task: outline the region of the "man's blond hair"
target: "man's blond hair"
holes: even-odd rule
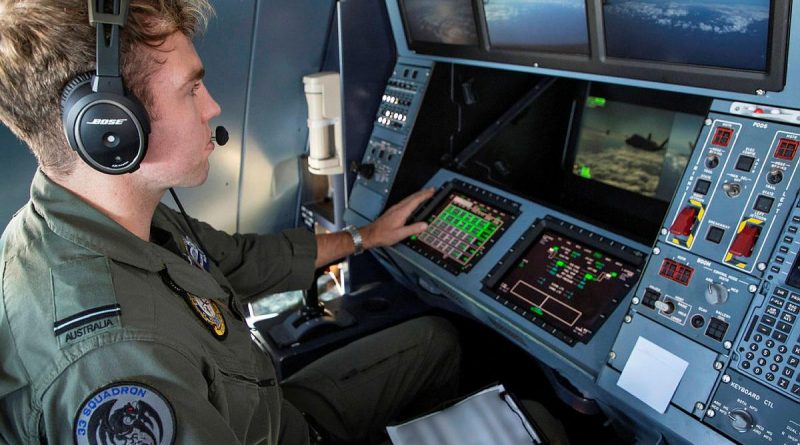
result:
[[[88,23],[87,0],[0,0],[0,120],[28,145],[36,157],[40,167],[55,174],[67,175],[71,172],[78,157],[67,143],[61,119],[60,95],[64,85],[76,75],[95,69],[95,28]],[[123,29],[121,47],[121,70],[127,89],[141,100],[148,110],[152,102],[152,92],[146,90],[147,78],[153,73],[159,61],[150,56],[153,52],[136,50],[144,45],[157,49],[171,33],[180,32],[192,38],[196,32],[203,31],[213,11],[207,0],[131,0],[128,21]]]

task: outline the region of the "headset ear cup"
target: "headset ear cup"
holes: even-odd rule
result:
[[[72,98],[73,93],[82,86],[87,85],[91,87],[90,83],[95,73],[93,71],[80,74],[71,80],[64,86],[60,99],[60,104],[62,116],[67,116],[69,110],[79,97],[77,98]],[[91,92],[91,88],[87,91]],[[81,97],[85,95],[86,94],[82,94]]]
[[[96,170],[109,174],[121,174],[135,171],[146,154],[149,130],[149,118],[145,108],[137,98],[126,94],[122,95],[108,92],[94,92],[92,88],[94,73],[90,72],[79,75],[66,84],[61,96],[62,120],[67,140],[71,148],[76,151],[85,162]]]

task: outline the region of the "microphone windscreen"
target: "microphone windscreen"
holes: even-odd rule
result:
[[[226,129],[222,126],[217,126],[215,130],[215,140],[217,144],[221,146],[226,144],[229,139],[229,135]]]

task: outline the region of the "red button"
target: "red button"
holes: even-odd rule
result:
[[[686,236],[690,234],[696,220],[699,209],[697,207],[687,206],[680,211],[670,228],[670,232],[677,235]]]
[[[760,233],[760,227],[752,225],[746,225],[741,232],[737,234],[731,246],[730,251],[731,254],[741,257],[750,257],[754,246]]]

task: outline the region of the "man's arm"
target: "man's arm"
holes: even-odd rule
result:
[[[403,200],[390,208],[374,222],[359,229],[362,237],[365,250],[375,247],[383,247],[392,245],[412,235],[422,233],[427,227],[427,223],[423,222],[406,225],[407,220],[413,211],[422,203],[433,196],[434,189],[424,189],[407,197]],[[315,264],[317,268],[354,253],[355,246],[351,235],[347,231],[329,234],[317,235],[317,255]]]

